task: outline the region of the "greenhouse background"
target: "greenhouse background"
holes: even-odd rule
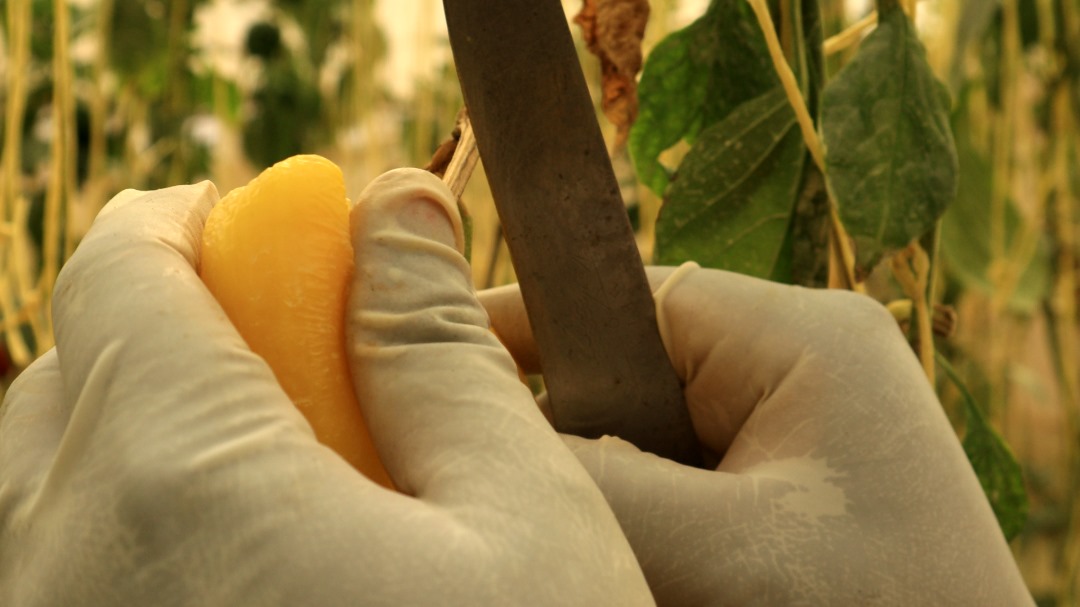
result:
[[[147,189],[211,179],[222,194],[251,180],[262,168],[296,153],[319,153],[342,166],[350,199],[379,173],[398,166],[424,166],[452,131],[462,102],[438,0],[77,0],[1,0],[0,52],[2,153],[0,162],[0,393],[31,360],[52,346],[49,297],[57,273],[108,198],[125,188]],[[1080,6],[1069,0],[926,0],[919,3],[916,22],[931,67],[951,92],[961,171],[959,196],[943,220],[939,303],[954,326],[942,331],[937,344],[1018,457],[1030,503],[1026,524],[1011,544],[1029,587],[1041,605],[1075,605],[1080,599],[1080,385],[1077,321],[1077,211],[1080,98]],[[563,3],[645,261],[652,258],[654,224],[663,200],[638,181],[630,155],[599,108],[601,69],[573,21],[581,2]],[[513,272],[481,166],[462,197],[473,219],[473,277],[479,288],[513,282]],[[859,39],[873,28],[867,0],[821,0],[831,68],[856,51]],[[653,0],[643,43],[644,52],[703,14],[706,1]],[[937,387],[946,410],[962,432],[961,393],[941,377]],[[888,304],[899,293],[888,272],[875,272],[867,282],[871,294]],[[667,157],[686,153],[677,146]]]

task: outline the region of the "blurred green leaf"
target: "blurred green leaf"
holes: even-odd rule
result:
[[[754,98],[776,86],[777,79],[757,23],[745,1],[714,0],[705,14],[689,26],[670,35],[654,48],[646,61],[639,86],[639,116],[631,131],[629,142],[630,150],[640,181],[659,195],[663,195],[669,181],[668,170],[659,160],[660,154],[685,138],[691,144],[701,132],[725,117],[739,104]]]
[[[878,27],[866,38],[855,57],[826,87],[823,99],[822,128],[827,151],[827,183],[845,226],[856,243],[856,263],[858,272],[865,276],[885,253],[901,248],[928,231],[955,197],[957,185],[957,159],[949,120],[947,96],[942,85],[935,79],[913,25],[897,4],[881,13]]]
[[[781,259],[795,200],[800,188],[806,153],[794,114],[782,89],[777,88],[739,106],[724,120],[704,131],[681,165],[670,188],[656,225],[656,262],[672,266],[691,259],[708,267],[725,269],[763,278],[772,278],[779,267],[790,267],[790,260]]]
[[[1021,467],[1008,445],[989,423],[960,378],[944,356],[938,353],[936,357],[938,364],[960,392],[964,403],[965,433],[962,443],[965,452],[988,499],[1006,539],[1010,540],[1020,533],[1026,523],[1029,505]]]
[[[241,119],[245,95],[236,82],[220,78],[212,72],[203,74],[193,74],[191,100],[194,107],[213,110],[219,113],[219,117],[231,124],[238,123]]]
[[[151,98],[160,93],[168,76],[167,69],[168,34],[167,22],[162,15],[152,16],[148,10],[148,3],[144,0],[127,0],[114,3],[110,28],[112,33],[108,46],[110,63],[124,79],[138,83],[144,94]]]
[[[31,57],[46,63],[52,60],[55,34],[55,2],[51,0],[32,0],[31,41]],[[0,4],[2,16],[6,18],[7,14],[6,6],[7,1]],[[5,33],[8,31],[5,22]]]
[[[944,215],[942,245],[946,271],[965,287],[989,295],[996,289],[988,273],[992,262],[991,231],[992,170],[989,159],[973,145],[968,131],[971,118],[966,111],[967,103],[965,95],[954,120],[959,167],[959,185],[956,201]],[[1047,248],[1041,245],[1021,275],[1015,291],[1008,303],[1010,310],[1022,314],[1031,314],[1047,297],[1052,281],[1051,259]],[[1006,202],[1005,243],[1006,250],[1012,245],[1022,220],[1010,199]]]
[[[263,83],[251,98],[251,115],[244,124],[243,133],[244,150],[257,166],[266,167],[291,156],[317,149],[317,144],[327,136],[322,118],[322,100],[314,83],[304,78],[287,57],[266,63]]]
[[[312,2],[301,0],[278,0],[277,6],[291,16],[304,32],[307,50],[310,55],[311,64],[315,66],[321,65],[325,59],[328,48],[337,40],[343,36],[348,25],[344,18],[350,14],[360,20],[361,36],[366,52],[375,53],[377,49],[381,52],[384,44],[377,23],[371,16],[374,4],[373,0],[357,3],[352,3],[345,0],[322,0],[318,2]]]

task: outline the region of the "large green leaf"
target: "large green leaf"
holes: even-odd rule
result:
[[[909,242],[927,232],[955,197],[957,185],[957,160],[948,114],[948,103],[944,88],[934,77],[912,23],[896,3],[882,8],[877,29],[864,41],[858,53],[827,86],[823,94],[822,127],[827,153],[827,184],[847,230],[855,241],[857,270],[865,275],[885,253],[907,246]]]
[[[1026,523],[1029,505],[1021,467],[1008,445],[989,423],[959,376],[944,357],[937,353],[937,362],[958,389],[964,402],[965,434],[962,442],[963,448],[976,474],[1006,538],[1010,540],[1020,532]]]
[[[670,187],[656,226],[656,262],[673,265],[692,260],[708,267],[719,268],[765,278],[774,278],[779,267],[790,266],[790,261],[781,257],[795,200],[802,182],[802,171],[806,156],[804,145],[792,110],[782,89],[777,88],[739,106],[724,120],[703,132],[681,165]]]
[[[747,3],[743,0],[714,0],[706,14],[687,27],[670,35],[653,49],[645,63],[639,86],[639,116],[631,131],[629,142],[630,150],[640,182],[662,196],[669,180],[669,170],[659,160],[660,154],[682,140],[693,142],[702,131],[725,117],[740,103],[752,99],[774,87],[777,81],[763,38]]]

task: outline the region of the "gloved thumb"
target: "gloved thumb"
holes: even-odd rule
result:
[[[454,470],[468,477],[487,465],[501,469],[489,474],[514,474],[513,466],[491,461],[504,452],[512,462],[523,447],[514,440],[549,441],[561,449],[556,436],[536,409],[530,391],[519,382],[515,362],[489,330],[489,317],[476,298],[468,264],[462,255],[464,235],[455,197],[441,181],[429,173],[415,169],[396,169],[378,178],[365,189],[352,213],[356,266],[348,314],[349,354],[357,394],[381,458],[399,488],[411,494],[436,490],[428,483],[461,481],[461,476],[447,472],[445,462],[454,461]],[[501,428],[496,436],[484,428]]]
[[[750,575],[733,578],[728,574],[731,558],[746,558],[743,549],[760,535],[767,544],[769,531],[756,523],[755,509],[769,512],[776,495],[783,491],[781,483],[686,466],[640,450],[629,442],[608,435],[596,440],[565,435],[564,442],[584,466],[604,495],[637,557],[658,605],[702,605],[716,603],[718,586],[735,597],[730,604],[738,604],[742,587],[753,586]],[[761,570],[762,564],[746,559]],[[750,593],[751,601],[761,596]],[[761,593],[760,586],[751,589]]]

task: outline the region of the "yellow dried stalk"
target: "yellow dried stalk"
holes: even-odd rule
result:
[[[823,45],[823,52],[827,55],[832,55],[845,50],[860,42],[867,31],[876,26],[878,18],[876,10],[850,26],[843,31],[826,39]]]
[[[795,77],[787,61],[776,33],[770,12],[764,0],[747,0],[756,16],[765,39],[776,71],[795,114],[806,146],[819,170],[825,175],[825,160],[824,149],[818,136]],[[834,201],[830,198],[830,250],[836,258],[830,265],[830,275],[835,270],[839,271],[840,284],[845,288],[857,291],[863,290],[856,279],[854,269],[854,255],[851,249],[846,231],[843,226]],[[830,276],[830,285],[835,281]]]
[[[31,0],[7,0],[8,43],[7,98],[5,117],[5,135],[1,160],[3,176],[0,192],[0,221],[5,228],[0,236],[0,314],[5,343],[13,363],[20,368],[30,363],[33,355],[20,330],[19,318],[21,314],[10,278],[17,272],[14,251],[20,249],[19,235],[22,227],[15,221],[14,212],[22,199],[21,182],[21,126],[24,118],[26,99],[26,76],[29,67],[31,19]]]
[[[74,193],[74,103],[72,91],[72,77],[69,47],[70,33],[70,17],[68,4],[63,0],[54,0],[53,83],[54,88],[52,109],[53,137],[51,144],[51,170],[46,195],[43,237],[43,261],[37,289],[43,300],[43,314],[33,316],[30,323],[34,333],[39,353],[52,345],[50,302],[52,289],[61,264],[61,249],[65,232],[62,223],[63,206],[69,204]]]
[[[919,349],[918,355],[931,386],[935,384],[935,353],[933,339],[932,314],[928,299],[928,289],[931,271],[930,258],[926,251],[917,242],[913,242],[908,248],[892,256],[890,261],[892,271],[904,294],[909,298],[913,305],[918,324]]]

